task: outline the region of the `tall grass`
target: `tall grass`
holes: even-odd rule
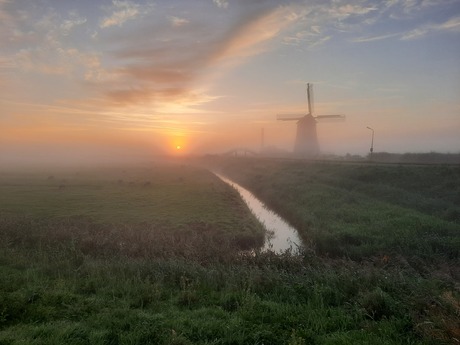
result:
[[[14,240],[2,241],[0,253],[0,341],[4,343],[57,344],[127,344],[131,343],[154,344],[249,344],[258,343],[281,344],[379,343],[392,344],[429,344],[433,341],[449,341],[454,333],[442,323],[449,314],[446,310],[454,307],[448,298],[438,299],[434,307],[424,297],[436,291],[453,291],[448,281],[436,281],[413,275],[411,270],[387,267],[382,275],[382,269],[370,263],[364,266],[351,261],[325,262],[307,251],[300,255],[253,252],[245,254],[214,242],[205,247],[185,253],[178,251],[158,255],[145,251],[136,252],[82,247],[76,239],[83,237],[91,239],[96,243],[100,240],[99,233],[71,222],[47,226],[42,241],[29,240],[30,231],[23,228],[35,224],[24,222]],[[142,247],[145,239],[133,236],[129,239],[134,247]],[[73,237],[58,236],[67,232],[66,227],[72,228]],[[423,313],[424,308],[436,309],[440,314]],[[14,233],[8,231],[3,238],[8,240]]]
[[[458,262],[460,251],[460,205],[459,201],[460,189],[460,168],[448,166],[385,166],[258,160],[248,161],[237,160],[230,163],[224,162],[224,171],[253,192],[292,223],[299,230],[306,241],[314,245],[318,254],[339,257],[346,256],[356,260],[377,256],[404,256],[407,260],[414,256],[422,258],[428,263],[432,260]]]
[[[459,315],[457,283],[447,271],[426,274],[412,263],[403,265],[403,256],[398,260],[369,260],[362,256],[355,261],[345,257],[332,259],[317,255],[309,248],[295,255],[288,251],[280,253],[241,250],[260,245],[260,232],[251,215],[235,203],[241,202],[227,186],[198,168],[185,189],[174,184],[175,179],[159,174],[173,191],[182,191],[176,197],[208,188],[214,191],[207,196],[210,202],[201,206],[205,215],[199,220],[185,221],[170,210],[170,218],[135,222],[111,203],[112,199],[99,191],[99,198],[107,203],[101,206],[101,216],[88,217],[59,215],[59,210],[45,210],[49,217],[45,217],[33,207],[22,214],[12,207],[0,216],[0,344],[378,344],[426,344],[453,343],[460,337],[457,322]],[[64,191],[84,208],[84,189],[74,186]],[[136,201],[136,193],[127,193],[128,205],[141,205],[146,195]],[[324,213],[324,219],[311,220],[330,228],[331,234],[337,231]],[[213,205],[229,203],[224,219]],[[260,165],[257,179],[264,181],[266,172],[276,172]],[[46,180],[37,194],[47,195],[50,181]],[[118,213],[110,222],[105,218],[111,208]],[[151,214],[142,209],[137,211],[140,219]],[[13,195],[14,187],[10,184],[3,188]],[[170,176],[177,174],[169,166],[166,170]],[[22,177],[18,187],[26,189]],[[332,193],[339,197],[341,193],[332,188]],[[103,187],[109,195],[113,189]],[[145,191],[138,188],[139,196]],[[427,261],[420,259],[422,267]],[[252,175],[241,169],[242,174]]]

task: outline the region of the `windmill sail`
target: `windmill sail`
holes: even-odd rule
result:
[[[319,115],[314,118],[317,120],[318,122],[318,120],[322,122],[335,121],[341,121],[345,120],[345,115],[341,115],[337,114],[339,115]]]
[[[277,116],[277,120],[284,121],[292,121],[299,120],[306,115],[304,114],[278,114]]]
[[[277,115],[277,119],[281,121],[297,121],[297,130],[294,151],[297,156],[310,157],[315,156],[319,154],[319,147],[316,128],[317,121],[340,121],[345,119],[345,115],[323,115],[313,116],[314,111],[313,94],[313,85],[308,82],[307,87],[308,114],[281,114]]]
[[[313,116],[314,112],[313,92],[313,85],[309,83],[307,83],[307,92],[308,108],[309,114]]]

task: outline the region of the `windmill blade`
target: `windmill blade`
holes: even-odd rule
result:
[[[277,120],[284,121],[290,121],[299,120],[305,116],[305,114],[278,114],[277,116]]]
[[[344,121],[346,117],[344,116],[346,115],[319,115],[314,118],[322,122],[331,121]]]
[[[309,83],[307,83],[307,88],[306,92],[307,96],[308,110],[309,114],[313,115],[313,110],[314,112],[313,105],[313,84]]]

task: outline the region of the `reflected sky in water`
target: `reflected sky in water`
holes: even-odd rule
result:
[[[264,226],[268,232],[265,243],[264,249],[270,249],[276,252],[282,252],[291,247],[294,252],[302,245],[297,230],[292,227],[278,215],[271,210],[250,192],[238,184],[227,178],[221,175],[216,173],[219,178],[236,189],[250,209]]]

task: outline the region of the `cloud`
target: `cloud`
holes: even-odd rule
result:
[[[213,0],[213,4],[214,2],[218,7],[226,9],[228,6],[228,1],[226,0]]]
[[[0,21],[4,23],[6,21],[11,19],[11,17],[8,13],[5,8],[5,5],[9,4],[10,1],[6,0],[0,0]]]
[[[328,41],[333,37],[330,35],[324,35],[320,32],[314,30],[314,29],[310,28],[310,30],[306,30],[297,32],[292,35],[283,38],[283,43],[291,45],[298,45],[296,46],[306,45],[310,49],[320,46]]]
[[[448,8],[455,4],[457,0],[386,0],[384,3],[384,7],[385,11],[391,11],[388,18],[399,20],[405,19],[416,18],[421,14],[427,13],[437,9],[438,8]]]
[[[300,44],[305,43],[311,48],[323,44],[332,38],[335,23],[345,21],[352,17],[366,18],[376,11],[376,7],[364,1],[347,3],[335,1],[328,5],[315,1],[306,5],[302,0],[292,0],[288,6],[275,1],[263,0],[249,2],[241,0],[233,2],[231,11],[221,12],[218,8],[228,8],[228,1],[213,0],[215,6],[211,6],[206,14],[189,9],[186,20],[170,7],[158,7],[154,13],[151,5],[138,3],[128,0],[112,0],[110,6],[102,7],[102,16],[95,12],[96,22],[78,15],[77,11],[70,12],[65,18],[50,9],[36,21],[32,31],[39,38],[36,43],[20,50],[16,53],[17,63],[23,70],[49,74],[67,74],[86,82],[92,92],[98,91],[97,97],[104,96],[115,105],[144,104],[159,104],[163,101],[183,100],[200,105],[213,99],[205,96],[206,92],[195,92],[193,85],[217,67],[222,72],[253,57],[276,47],[276,43]],[[84,24],[90,45],[77,47],[67,37],[77,27]],[[128,21],[133,22],[129,30],[101,30],[95,37],[94,30],[122,26]]]
[[[387,0],[382,3],[384,3],[384,7],[387,8],[391,7],[395,5],[400,1],[398,0]]]
[[[356,4],[346,4],[348,5],[343,5],[336,8],[332,8],[332,11],[336,13],[334,14],[338,17],[354,15],[361,15],[366,14],[372,11],[376,11],[378,9],[374,6],[363,6]]]
[[[164,101],[178,101],[183,103],[186,98],[190,108],[194,104],[198,106],[215,99],[206,95],[206,92],[195,92],[193,85],[196,80],[202,79],[206,72],[216,66],[229,68],[269,49],[269,43],[280,35],[283,30],[290,25],[294,18],[289,16],[292,12],[292,8],[285,6],[274,6],[269,3],[241,7],[236,20],[217,27],[202,18],[203,22],[196,24],[198,18],[194,18],[193,24],[187,21],[187,31],[180,31],[180,36],[173,31],[162,32],[154,27],[141,27],[123,39],[124,44],[120,48],[120,40],[115,41],[118,47],[113,53],[118,60],[117,67],[113,70],[120,78],[116,81],[106,85],[106,96],[115,103],[125,106],[129,104],[140,103],[159,104]],[[147,30],[157,31],[157,37],[149,39],[142,33]],[[169,22],[177,21],[175,17],[169,17]],[[138,44],[141,37],[143,44]]]
[[[391,34],[387,34],[383,35],[366,37],[356,38],[351,41],[357,43],[370,42],[377,41],[386,39],[391,38],[396,36],[400,36],[400,34],[398,33],[395,33]]]
[[[436,24],[431,24],[423,25],[415,29],[409,31],[405,33],[401,36],[401,40],[411,40],[420,38],[425,36],[428,34],[442,32],[447,32],[460,33],[460,16],[456,16],[442,23]]]
[[[15,64],[13,60],[7,57],[4,57],[0,56],[0,73],[4,70],[11,69],[15,67]]]
[[[84,24],[87,22],[87,18],[80,17],[75,13],[71,13],[71,17],[70,18],[63,21],[60,27],[61,27],[62,33],[64,35],[68,35],[73,28]]]
[[[181,18],[174,16],[172,16],[169,18],[172,25],[172,26],[177,27],[179,27],[187,24],[190,22],[187,19]]]
[[[295,7],[295,11],[293,14],[296,18],[290,30],[284,39],[284,43],[301,47],[311,48],[318,47],[324,44],[334,37],[342,35],[348,35],[356,32],[361,33],[366,28],[371,27],[379,21],[387,8],[398,1],[378,2],[362,0],[347,1],[335,0],[328,3],[320,1],[312,1],[307,3],[302,3]]]
[[[460,16],[458,16],[453,18],[452,18],[447,21],[443,23],[438,25],[436,28],[438,30],[444,30],[449,31],[460,32]]]
[[[414,5],[414,1],[390,0],[379,2],[364,0],[332,0],[326,4],[319,0],[293,0],[287,3],[271,0],[248,1],[244,0],[227,1],[217,0],[203,2],[208,6],[197,12],[195,2],[182,2],[179,8],[157,2],[154,12],[150,1],[137,3],[133,0],[110,0],[107,7],[92,6],[93,13],[87,13],[88,8],[75,1],[75,10],[63,13],[50,7],[16,5],[19,1],[0,0],[0,73],[9,77],[16,68],[26,80],[28,74],[35,73],[34,79],[42,81],[51,74],[57,88],[69,87],[73,90],[84,90],[85,97],[66,100],[70,108],[86,109],[88,119],[92,116],[110,121],[127,121],[149,125],[158,120],[158,114],[176,114],[168,120],[181,121],[180,114],[204,113],[214,105],[207,104],[219,97],[211,91],[216,80],[236,66],[272,49],[277,49],[281,43],[309,47],[317,47],[339,36],[353,42],[370,42],[395,37],[413,39],[438,31],[458,32],[460,20],[456,17],[436,25],[421,25],[417,28],[398,26],[399,33],[372,32],[371,28],[392,28],[382,24],[391,14]],[[72,93],[58,89],[49,91],[53,96]],[[65,109],[59,107],[53,113],[65,113]],[[99,109],[110,109],[103,113]],[[91,105],[90,109],[83,104]]]
[[[216,60],[242,59],[258,54],[268,49],[266,43],[277,37],[297,19],[291,16],[292,10],[288,5],[283,7],[269,8],[265,11],[259,13],[245,22],[240,23],[227,33],[226,37],[223,38],[221,46],[216,51],[213,58]]]
[[[426,35],[432,29],[429,27],[421,27],[409,31],[404,34],[401,36],[401,40],[410,40],[417,39]]]
[[[83,25],[88,26],[88,19],[80,15],[76,8],[66,13],[60,13],[52,7],[42,7],[32,4],[26,8],[18,2],[8,2],[4,0],[0,0],[0,16],[6,20],[0,23],[0,40],[2,44],[0,50],[3,61],[10,61],[9,68],[27,74],[65,75],[66,76],[89,81],[99,80],[103,78],[108,79],[107,73],[104,69],[100,61],[101,54],[96,52],[90,48],[82,46],[78,48],[74,46],[87,31],[75,32],[75,28]],[[13,78],[12,72],[9,79]]]
[[[101,20],[100,25],[101,28],[105,28],[113,26],[122,26],[122,24],[129,20],[132,20],[136,18],[140,12],[139,9],[140,6],[130,1],[112,0],[112,6],[108,11],[112,13]]]

